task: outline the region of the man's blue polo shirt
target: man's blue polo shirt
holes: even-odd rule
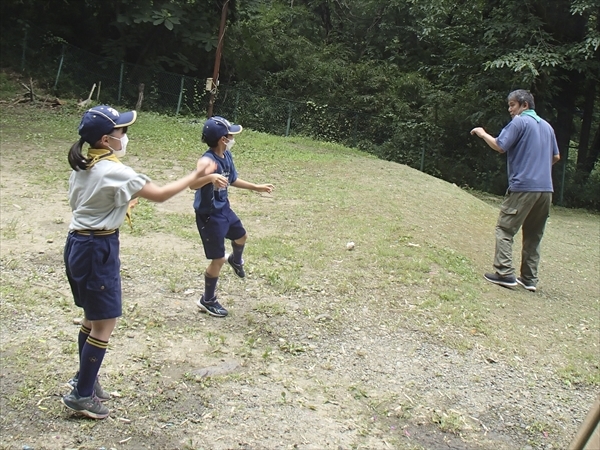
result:
[[[507,154],[507,161],[509,190],[513,192],[553,192],[552,173],[553,156],[559,154],[558,147],[554,131],[548,122],[542,119],[538,122],[535,118],[528,115],[520,115],[514,117],[511,121],[501,132],[496,141],[497,145]]]

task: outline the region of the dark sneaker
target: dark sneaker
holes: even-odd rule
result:
[[[518,277],[515,281],[527,290],[532,292],[536,292],[536,286],[530,282],[523,279],[524,278]]]
[[[101,403],[99,399],[93,394],[88,397],[81,397],[75,387],[70,394],[63,397],[62,401],[67,407],[76,412],[85,416],[96,419],[105,419],[109,414],[109,409]]]
[[[228,315],[228,311],[218,302],[216,296],[211,299],[211,301],[205,301],[203,294],[199,300],[198,299],[197,306],[200,308],[201,312],[207,313],[215,317],[224,317]]]
[[[107,401],[111,399],[111,397],[109,393],[103,390],[97,377],[94,386],[94,392],[97,398],[101,401]],[[76,388],[78,383],[79,372],[77,372],[74,377],[69,380],[68,383],[72,388]]]
[[[235,273],[238,277],[243,278],[245,277],[245,274],[243,266],[243,259],[241,263],[242,264],[238,264],[233,261],[233,254],[231,254],[227,257],[227,261],[229,264],[233,269]]]
[[[495,273],[485,273],[484,276],[485,279],[490,282],[496,284],[506,287],[513,287],[517,286],[517,281],[514,276],[510,276],[504,277],[499,275]]]

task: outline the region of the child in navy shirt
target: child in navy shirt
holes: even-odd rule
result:
[[[218,301],[215,292],[221,269],[226,262],[232,267],[236,275],[241,278],[245,278],[244,263],[242,256],[247,238],[247,234],[240,219],[231,208],[228,198],[228,186],[262,192],[271,193],[275,187],[271,184],[254,184],[238,178],[231,151],[235,141],[234,136],[242,132],[242,126],[231,123],[222,117],[215,116],[207,120],[203,126],[202,139],[209,147],[201,160],[208,158],[215,162],[217,169],[209,175],[203,177],[190,185],[191,189],[197,189],[194,202],[197,228],[203,243],[205,255],[211,261],[205,272],[205,290],[197,304],[201,311],[216,317],[224,317],[229,313]],[[232,254],[225,254],[225,238],[231,240]]]

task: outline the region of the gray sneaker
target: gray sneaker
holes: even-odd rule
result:
[[[94,386],[94,392],[97,398],[101,401],[107,401],[111,399],[111,397],[109,393],[103,390],[101,386],[97,376]],[[78,383],[79,373],[78,371],[74,377],[69,380],[68,383],[72,388],[76,388]]]
[[[96,419],[103,419],[109,416],[109,409],[101,403],[99,399],[93,394],[88,397],[81,397],[75,387],[71,393],[63,397],[62,401],[65,406],[81,415]]]

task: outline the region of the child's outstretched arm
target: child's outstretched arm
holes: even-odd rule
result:
[[[199,189],[210,183],[214,184],[216,188],[220,188],[227,187],[228,183],[228,179],[217,173],[213,173],[199,178],[190,184],[189,188],[193,190]]]
[[[201,170],[205,164],[207,164],[206,160],[210,161],[213,165],[211,169],[205,171],[205,175],[199,178],[190,184],[189,188],[193,190],[199,189],[210,183],[214,183],[216,187],[227,187],[227,179],[219,174],[213,172],[217,169],[216,164],[211,158],[203,157],[198,160],[197,166],[197,170]]]
[[[270,184],[256,184],[248,182],[238,178],[231,185],[238,188],[250,190],[258,192],[262,192],[271,193],[274,189],[274,185]]]
[[[204,176],[213,173],[217,168],[215,161],[209,157],[203,156],[198,160],[196,170]]]
[[[213,173],[217,168],[215,161],[209,157],[203,156],[198,160],[196,170],[200,177]]]
[[[216,169],[216,163],[209,158],[201,158],[198,162],[196,170],[185,176],[177,180],[160,187],[152,182],[148,182],[136,195],[135,197],[141,197],[156,202],[164,202],[183,190],[187,188],[198,180],[210,173]]]

